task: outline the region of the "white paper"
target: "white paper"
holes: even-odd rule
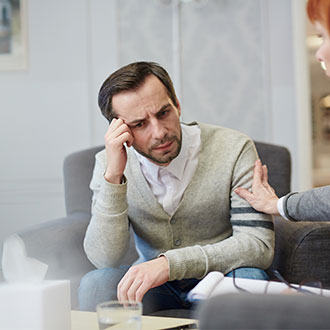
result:
[[[251,279],[239,278],[235,279],[236,286],[234,285],[233,277],[225,277],[221,272],[210,272],[207,276],[198,283],[188,294],[188,299],[191,301],[198,299],[198,300],[205,299],[217,295],[233,293],[240,293],[247,292],[255,294],[281,294],[285,292],[287,293],[288,287],[285,283],[281,282]],[[318,295],[330,296],[330,290],[329,290],[306,286],[302,286],[300,287]],[[300,285],[293,284],[297,289]],[[240,290],[237,286],[239,287],[244,290]]]
[[[3,248],[2,265],[2,269],[3,275],[6,281],[13,283],[21,282],[28,283],[38,283],[43,281],[45,277],[48,267],[49,266],[41,262],[36,259],[30,258],[27,255],[24,243],[22,239],[18,235],[14,234],[7,238],[4,243]]]
[[[192,301],[195,300],[199,300],[208,298],[212,293],[220,281],[224,279],[224,275],[220,272],[214,271],[215,272],[211,272],[200,281],[188,294],[188,300]]]

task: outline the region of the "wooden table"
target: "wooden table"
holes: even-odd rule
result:
[[[147,316],[142,316],[142,330],[155,330],[175,328],[185,325],[197,323],[197,320],[192,319],[176,318],[165,317]],[[98,326],[97,315],[95,312],[91,312],[71,311],[71,330],[98,330]]]

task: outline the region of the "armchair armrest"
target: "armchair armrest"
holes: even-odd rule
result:
[[[74,213],[66,217],[42,223],[31,227],[18,233],[25,243],[28,256],[35,258],[47,264],[48,268],[46,275],[46,280],[63,279],[70,280],[71,286],[71,307],[74,309],[78,308],[78,300],[77,291],[82,275],[96,268],[88,261],[83,249],[83,241],[87,226],[90,220],[90,215],[86,213]]]
[[[35,258],[45,263],[49,266],[45,279],[66,279],[71,281],[71,289],[72,309],[78,308],[78,300],[77,291],[82,277],[87,273],[95,269],[94,265],[88,260],[83,248],[83,242],[87,227],[90,220],[90,213],[76,212],[65,217],[35,225],[17,233],[25,243],[28,256]],[[123,264],[129,265],[138,258],[135,248],[133,235],[131,234],[130,248],[123,260]]]
[[[88,260],[83,250],[82,244],[88,223],[91,215],[82,213],[74,213],[66,217],[46,222],[30,227],[17,233],[24,240],[26,247],[28,256],[35,258],[49,265],[46,277],[48,279],[68,279],[73,275],[77,273],[85,273],[95,268]]]
[[[280,217],[275,217],[275,257],[270,270],[277,269],[287,281],[298,284],[304,281],[321,281],[324,288],[330,288],[330,260],[329,256],[330,252],[330,222],[294,222],[288,221]]]

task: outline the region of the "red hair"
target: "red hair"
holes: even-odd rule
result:
[[[326,29],[330,36],[330,0],[308,0],[306,10],[307,8],[307,13],[310,20],[314,25],[315,21],[319,21]]]

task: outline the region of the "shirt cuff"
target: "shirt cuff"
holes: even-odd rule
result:
[[[280,214],[284,219],[289,220],[285,214],[284,209],[284,197],[286,196],[284,196],[280,198],[279,199],[277,203],[277,208]]]

